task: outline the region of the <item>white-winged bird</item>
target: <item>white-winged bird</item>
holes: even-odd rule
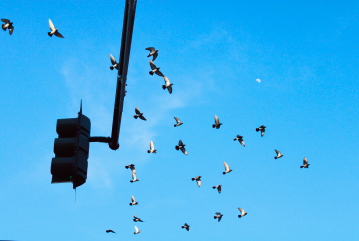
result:
[[[218,189],[218,193],[221,193],[221,186],[223,185],[218,185],[211,187],[214,189],[218,188],[216,189]]]
[[[219,212],[217,212],[215,213],[218,215],[214,216],[214,219],[218,218],[218,221],[219,223],[222,217],[224,215]]]
[[[166,87],[171,95],[172,92],[172,87],[173,83],[170,83],[169,79],[165,76],[163,76],[165,81],[165,85],[162,85],[162,87],[165,91]]]
[[[157,57],[158,55],[158,51],[160,50],[155,50],[155,48],[153,47],[149,47],[145,49],[150,51],[150,53],[147,57],[153,56],[153,60],[152,58],[153,62]]]
[[[138,205],[138,201],[137,203],[136,201],[133,195],[132,194],[132,198],[131,196],[132,203],[130,203],[131,207],[133,205]]]
[[[284,156],[280,153],[281,152],[275,149],[275,151],[277,155],[277,156],[273,158],[276,159],[283,157],[281,156]]]
[[[261,133],[262,138],[264,135],[266,126],[262,125],[258,128],[256,128],[257,133],[260,129]]]
[[[245,144],[243,140],[243,136],[237,135],[237,136],[234,140],[234,141],[238,140],[241,145],[244,146],[245,146]]]
[[[164,76],[160,70],[159,71],[160,67],[156,67],[156,65],[152,62],[154,61],[150,60],[150,66],[152,70],[153,71],[149,71],[149,74],[152,75],[155,73],[160,76],[162,77]]]
[[[2,24],[2,28],[5,32],[7,28],[8,30],[9,28],[9,34],[12,35],[14,29],[13,24],[14,23],[9,21],[11,20],[6,19],[2,19],[0,20],[6,24]]]
[[[192,181],[196,180],[198,187],[202,186],[201,185],[201,177],[203,176],[198,176],[194,178],[192,178]]]
[[[106,233],[110,233],[111,232],[112,233],[116,233],[114,231],[110,229],[111,230],[106,230]]]
[[[54,35],[60,38],[65,38],[57,31],[59,30],[55,28],[53,23],[52,22],[50,18],[49,21],[49,25],[51,32],[48,32],[48,34],[51,38],[53,34]]]
[[[215,124],[212,125],[213,128],[219,129],[221,127],[219,126],[223,124],[218,122],[220,121],[219,120],[217,116],[215,115],[214,114]]]
[[[136,226],[134,226],[136,231],[133,233],[136,234],[140,233],[141,229],[140,231]]]
[[[115,67],[118,71],[119,67],[118,64],[115,59],[112,55],[113,54],[110,54],[110,58],[112,65],[110,68],[112,71]]]
[[[176,145],[175,149],[178,150],[180,149],[186,156],[187,154],[187,152],[184,146],[187,144],[183,144],[182,140],[179,140],[179,144],[177,145]]]
[[[190,230],[189,226],[190,227],[186,222],[183,227],[182,225],[182,230],[184,227],[187,231],[191,231]]]
[[[154,145],[152,140],[151,139],[150,146],[150,150],[146,151],[149,153],[156,153],[157,150],[154,149]]]
[[[181,125],[184,124],[180,122],[182,121],[178,118],[174,117],[174,118],[176,121],[178,123],[173,126],[176,127]]]
[[[135,114],[134,117],[135,119],[139,118],[146,121],[146,119],[143,115],[143,113],[139,113],[141,112],[139,110],[137,106],[135,109],[136,116]]]
[[[134,179],[129,181],[132,183],[140,180],[138,178],[137,180],[135,173],[132,172],[132,179]]]
[[[134,215],[134,219],[132,220],[135,222],[139,222],[137,221],[142,222],[144,222],[142,220]]]
[[[135,165],[133,164],[128,164],[130,165],[124,167],[127,169],[130,168],[134,174],[135,172],[136,174]]]
[[[300,168],[304,168],[302,167],[307,168],[308,168],[310,164],[309,165],[306,157],[304,157],[303,162],[303,166],[300,166]]]
[[[222,173],[225,174],[226,174],[232,171],[232,168],[231,170],[226,162],[224,162],[225,172]]]
[[[241,213],[241,214],[237,216],[240,218],[244,216],[248,214],[246,213],[245,212],[242,208],[238,208]]]

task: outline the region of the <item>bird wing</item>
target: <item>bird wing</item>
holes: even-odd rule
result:
[[[172,93],[172,86],[168,86],[167,88],[170,94]]]
[[[54,32],[55,28],[54,25],[51,20],[50,18],[49,21],[49,26],[52,32],[53,30]]]
[[[15,27],[11,26],[7,29],[9,29],[9,34],[12,35],[14,28]]]
[[[217,116],[216,115],[214,116],[215,122],[217,125],[219,124],[219,120]]]
[[[187,155],[187,151],[186,150],[182,145],[181,150],[185,155]]]
[[[183,146],[183,144],[182,140],[179,140],[179,146]]]
[[[200,187],[201,184],[201,180],[199,179],[196,180],[197,182],[198,187]]]
[[[163,76],[165,81],[166,86],[169,86],[170,84],[170,83],[169,79],[165,76]]]
[[[307,158],[305,156],[303,160],[303,165],[305,165],[309,162],[307,162]]]
[[[137,106],[135,109],[136,114],[140,114],[140,112]]]
[[[265,132],[265,131],[264,127],[262,130],[261,128],[261,136],[263,136]]]
[[[139,118],[146,121],[146,118],[142,115],[140,116],[139,117]]]
[[[242,216],[243,214],[244,216],[245,212],[242,208],[238,208],[241,213]]]
[[[218,218],[218,222],[220,222],[222,217],[222,216],[221,214]]]
[[[153,51],[155,51],[155,48],[153,47],[149,47],[145,49],[148,50],[152,52]]]
[[[218,192],[221,193],[221,186],[219,184],[218,188]]]
[[[158,53],[156,52],[157,53],[153,54],[153,61],[158,57]]]
[[[7,24],[11,23],[10,22],[10,20],[6,19],[1,19],[1,21]]]
[[[164,77],[163,73],[159,70],[158,69],[155,73],[159,76]]]
[[[275,149],[275,153],[276,152],[278,156],[280,156],[280,152],[279,151]]]
[[[179,119],[175,117],[174,118],[178,124],[180,123],[180,119]]]
[[[229,167],[227,163],[225,162],[224,161],[224,165],[226,172],[229,171]]]
[[[151,139],[150,145],[150,149],[153,150],[154,150],[154,145],[152,140]]]
[[[154,64],[152,60],[150,60],[150,65],[152,70],[153,70],[157,68],[155,64]]]
[[[134,166],[130,166],[130,170],[131,169],[133,173],[136,173],[135,167]]]
[[[135,199],[133,195],[132,194],[131,200],[132,198],[132,202],[135,202]]]
[[[240,143],[242,146],[245,146],[245,144],[243,140],[241,140]]]
[[[136,180],[136,176],[134,172],[132,172],[132,176],[133,180]]]
[[[110,56],[111,62],[113,65],[117,63],[115,59],[112,55],[111,53]]]
[[[64,38],[63,35],[61,35],[58,31],[54,33],[55,35],[56,36],[60,38]]]
[[[134,225],[136,232],[138,232],[138,228],[135,226]]]
[[[221,213],[219,212],[217,212],[214,214],[221,215]]]

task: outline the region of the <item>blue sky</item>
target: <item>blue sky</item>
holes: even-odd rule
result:
[[[120,149],[112,152],[106,144],[91,142],[87,182],[78,188],[76,204],[72,184],[51,184],[50,169],[57,119],[76,117],[82,99],[83,113],[91,119],[91,136],[110,136],[116,83],[116,72],[110,70],[110,53],[118,60],[121,41],[124,1],[99,2],[95,1],[54,1],[50,4],[39,1],[12,1],[2,3],[1,17],[13,20],[15,29],[12,37],[6,32],[0,32],[1,44],[1,138],[0,239],[31,240],[258,240],[359,240],[358,220],[358,160],[356,127],[358,119],[358,77],[359,3],[355,1],[229,1],[225,3],[216,1],[139,1],[137,6],[120,138]],[[155,63],[174,85],[172,95],[162,89],[163,78],[147,74],[150,69],[147,48],[152,46],[160,51]],[[49,17],[65,39],[47,36]],[[135,163],[139,182],[130,184],[131,172],[123,167]],[[174,149],[180,138],[186,145],[188,157]],[[136,106],[145,114],[146,122],[132,118]],[[262,124],[268,126],[263,139],[254,129]],[[238,134],[244,136],[245,148],[232,140]],[[223,124],[220,129],[212,129],[215,114]],[[305,155],[311,165],[308,169],[299,169]],[[198,187],[190,178],[202,175],[202,187]],[[223,160],[234,170],[224,176]],[[158,154],[147,154],[152,139]],[[238,220],[238,207],[242,208],[249,214]],[[285,157],[274,161],[275,149],[280,150]],[[184,125],[174,128],[174,116],[180,118]],[[220,223],[213,219],[216,211],[224,214]],[[186,221],[191,227],[191,233],[180,228]],[[130,207],[131,195],[135,196],[138,206]],[[211,188],[218,184],[222,184],[222,194]],[[133,223],[133,214],[146,222]],[[143,231],[134,237],[134,224]],[[105,229],[113,229],[118,234],[106,234]]]

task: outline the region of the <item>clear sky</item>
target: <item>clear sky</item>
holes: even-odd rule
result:
[[[14,35],[1,31],[0,100],[1,127],[0,150],[1,159],[0,178],[0,239],[33,240],[296,240],[359,240],[358,133],[358,79],[359,1],[150,1],[139,0],[137,6],[120,138],[120,149],[114,152],[104,143],[90,143],[88,181],[77,189],[77,202],[71,184],[51,184],[50,168],[56,129],[56,119],[76,117],[82,99],[83,113],[91,119],[91,136],[110,136],[116,85],[116,72],[110,70],[110,54],[119,60],[124,6],[125,1],[5,1],[1,3],[1,17],[14,21]],[[163,77],[149,75],[150,68],[147,47],[160,49],[155,63],[174,85],[172,95],[162,89]],[[49,17],[65,38],[49,37]],[[139,182],[131,183],[131,171],[124,168],[131,163],[135,163]],[[180,138],[186,145],[188,156],[174,149]],[[132,117],[136,106],[145,114],[146,122]],[[223,124],[220,129],[212,129],[215,114]],[[237,134],[244,136],[245,148],[233,140]],[[261,125],[267,126],[264,138],[254,130]],[[202,186],[198,187],[190,178],[202,175]],[[158,154],[147,154],[152,139]],[[239,220],[237,207],[242,208],[249,214]],[[300,169],[305,155],[311,166],[307,169]],[[233,171],[225,176],[223,162],[227,162]],[[274,161],[275,149],[281,150],[284,157]],[[174,116],[180,118],[184,125],[174,128]],[[214,220],[215,211],[224,214],[220,223]],[[129,205],[132,194],[139,203],[138,207]],[[180,227],[186,222],[192,227],[190,233]],[[222,184],[222,194],[211,188],[218,184]],[[146,222],[133,223],[133,214]],[[143,231],[134,237],[134,224]],[[113,229],[118,234],[106,234],[105,229]]]

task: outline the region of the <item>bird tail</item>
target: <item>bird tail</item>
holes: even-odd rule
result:
[[[2,28],[5,32],[6,31],[6,27],[5,26],[4,28],[5,24],[2,24]]]
[[[256,132],[260,131],[259,130],[259,128],[256,128]]]
[[[154,74],[153,71],[149,71],[149,74],[152,75]]]
[[[157,151],[158,150],[154,150],[153,153],[156,153]]]
[[[237,139],[234,139],[235,142]]]
[[[217,126],[214,124],[211,126],[214,128]]]
[[[175,150],[179,150],[179,146],[174,147],[177,149]]]
[[[48,32],[48,34],[51,38],[53,34],[50,32]]]
[[[309,168],[310,163],[309,165],[308,163],[307,168]]]
[[[112,70],[115,68],[112,66],[109,68]]]
[[[162,85],[162,87],[165,91],[166,88],[166,85]]]
[[[139,117],[135,115],[134,118],[137,119]]]

